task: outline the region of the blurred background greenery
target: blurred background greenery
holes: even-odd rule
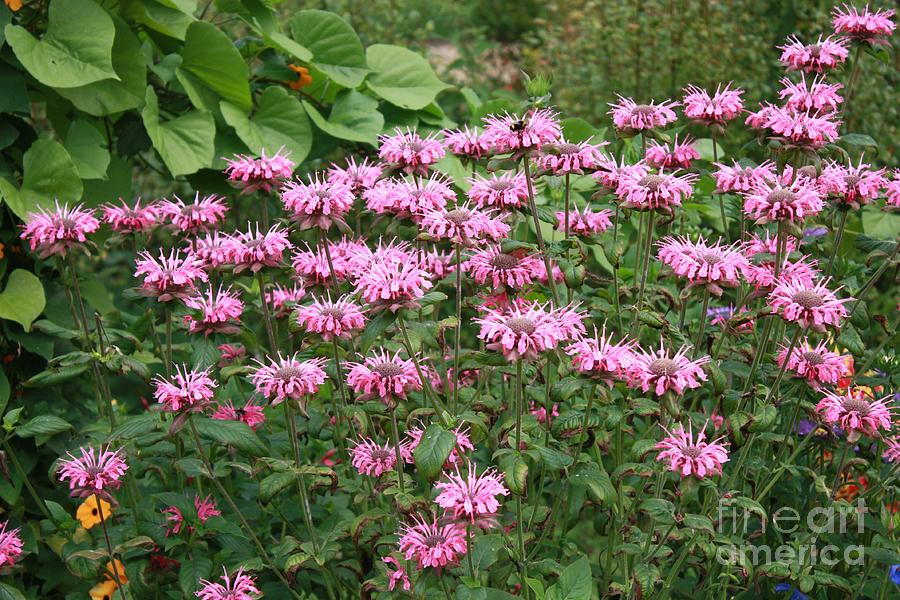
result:
[[[609,126],[608,105],[619,94],[643,100],[680,97],[682,88],[690,84],[713,87],[729,80],[746,89],[747,108],[755,109],[759,100],[774,100],[784,73],[776,47],[792,32],[807,40],[831,32],[830,12],[836,0],[328,0],[323,0],[315,6],[341,13],[358,31],[364,43],[384,42],[410,46],[426,54],[441,78],[458,86],[471,86],[485,99],[506,92],[522,93],[521,70],[552,74],[554,101],[567,116],[581,116],[596,126]],[[896,146],[900,127],[900,70],[896,53],[892,53],[882,62],[870,56],[861,61],[862,82],[852,106],[853,131],[870,135],[880,142],[877,162],[897,168],[900,163]],[[751,136],[744,129],[731,127],[725,149],[735,151]],[[891,2],[870,2],[871,6],[894,6]],[[284,3],[285,15],[293,3]],[[845,72],[833,76],[844,79]]]

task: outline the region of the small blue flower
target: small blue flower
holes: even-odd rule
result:
[[[895,564],[890,567],[889,575],[891,580],[894,584],[900,585],[900,564]]]
[[[776,585],[774,589],[776,593],[781,593],[792,592],[789,600],[809,600],[808,596],[802,593],[797,589],[796,589],[789,583],[783,582]]]
[[[829,230],[826,227],[821,226],[805,229],[803,233],[804,237],[811,238],[816,238],[821,237],[827,234]]]
[[[777,593],[784,593],[790,591],[792,588],[791,584],[782,582],[775,585],[774,591]]]

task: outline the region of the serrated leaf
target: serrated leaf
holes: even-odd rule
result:
[[[590,600],[593,586],[593,581],[590,566],[586,557],[583,556],[565,568],[556,583],[548,588],[546,594],[547,600]]]
[[[259,484],[259,496],[262,501],[266,502],[270,500],[281,491],[292,484],[296,479],[296,475],[291,472],[275,472],[265,477]]]
[[[260,439],[247,424],[239,421],[218,420],[203,418],[199,418],[194,421],[201,436],[228,445],[233,446],[252,455],[260,456],[265,454],[266,450]]]
[[[428,426],[423,434],[419,443],[413,452],[413,456],[418,472],[429,480],[437,478],[456,443],[456,436],[451,432],[444,429],[439,425],[434,424]]]
[[[50,436],[73,428],[71,424],[63,419],[52,415],[40,415],[33,418],[29,421],[17,427],[15,431],[16,435],[21,438],[28,438],[40,435]]]
[[[587,488],[595,500],[605,503],[610,503],[616,498],[616,491],[608,474],[596,462],[584,462],[576,465],[569,476],[569,479],[572,485],[579,485]]]

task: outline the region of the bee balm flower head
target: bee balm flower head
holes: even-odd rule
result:
[[[241,189],[241,194],[250,194],[258,190],[269,192],[279,186],[281,182],[290,178],[295,167],[295,163],[289,158],[289,152],[284,152],[283,146],[273,156],[267,156],[264,148],[259,158],[238,154],[230,159],[226,159],[227,165],[225,171],[229,181],[236,187]]]
[[[61,205],[57,202],[53,210],[40,209],[27,215],[21,238],[28,241],[31,251],[37,252],[42,259],[55,255],[63,257],[73,248],[82,248],[87,241],[87,235],[96,231],[100,225],[92,209],[84,209],[80,204],[70,207],[66,204]]]
[[[119,450],[111,451],[108,447],[99,449],[81,447],[80,452],[81,456],[77,457],[68,452],[68,458],[61,461],[58,473],[59,481],[68,482],[71,495],[85,498],[92,495],[96,495],[109,500],[111,490],[117,490],[121,485],[121,480],[128,468]]]
[[[694,437],[690,423],[687,432],[680,423],[671,431],[663,429],[669,435],[656,445],[656,449],[661,450],[656,460],[666,462],[668,470],[680,473],[682,478],[693,476],[701,479],[713,475],[720,475],[722,471],[722,465],[728,461],[727,442],[723,443],[723,438],[718,438],[709,442],[705,441],[705,427]]]

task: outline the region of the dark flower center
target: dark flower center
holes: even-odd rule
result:
[[[385,462],[389,460],[392,455],[392,451],[380,448],[372,451],[371,456],[374,461],[381,462]]]
[[[860,183],[862,177],[855,175],[848,175],[843,178],[847,186],[851,187],[855,186]]]
[[[798,169],[798,174],[802,175],[811,179],[817,179],[818,175],[817,169],[813,166],[808,165]]]
[[[517,334],[530,334],[534,332],[536,328],[536,325],[533,320],[522,317],[514,317],[506,320],[506,326]]]
[[[690,445],[682,449],[682,453],[686,456],[692,459],[697,459],[702,453],[702,449],[695,445]]]
[[[842,408],[847,412],[854,412],[864,417],[868,415],[870,411],[870,404],[864,400],[853,398],[849,398],[842,401]]]
[[[723,257],[719,254],[715,252],[707,252],[700,255],[700,259],[704,262],[710,265],[714,265],[722,261]]]
[[[446,219],[455,224],[456,225],[460,225],[464,223],[469,220],[470,216],[470,212],[465,209],[455,209],[450,211],[446,215]]]
[[[818,44],[814,44],[807,46],[807,50],[813,58],[818,58],[822,51],[822,46]]]
[[[658,191],[659,188],[665,180],[663,176],[654,174],[650,174],[641,178],[641,179],[638,183],[642,186],[647,188],[652,191]]]
[[[808,309],[820,307],[824,304],[824,300],[820,295],[813,291],[807,290],[803,290],[793,294],[792,301],[798,304],[805,309]]]
[[[515,268],[519,264],[519,260],[514,256],[505,253],[501,253],[494,256],[491,260],[491,266],[497,269],[503,270],[507,270]]]
[[[796,199],[796,195],[789,190],[779,189],[768,194],[767,201],[771,204],[790,204]]]
[[[807,351],[802,354],[802,358],[807,362],[815,366],[820,365],[824,363],[824,357],[817,352],[811,351]]]
[[[489,187],[495,191],[504,191],[508,190],[514,186],[513,182],[506,180],[493,180],[488,183]]]
[[[327,306],[320,309],[320,313],[324,316],[329,316],[336,319],[341,319],[343,316],[343,311],[340,307],[334,306]]]
[[[291,365],[286,365],[278,368],[275,373],[275,377],[284,381],[299,377],[301,376],[301,371],[299,367]]]
[[[678,372],[679,366],[677,362],[668,358],[658,358],[650,362],[649,369],[655,376],[671,376]]]
[[[569,155],[578,153],[580,148],[577,144],[567,143],[562,143],[557,146],[559,153]]]
[[[397,377],[404,371],[400,365],[390,362],[385,362],[383,363],[377,364],[371,367],[372,371],[383,377]]]
[[[657,107],[651,105],[641,104],[643,105],[638,105],[633,108],[632,113],[637,115],[648,116],[654,115],[657,111]]]
[[[445,540],[443,535],[438,534],[431,534],[423,537],[423,542],[426,547],[433,548],[443,544]]]
[[[416,141],[406,142],[406,147],[415,152],[421,152],[424,148],[423,144]]]

